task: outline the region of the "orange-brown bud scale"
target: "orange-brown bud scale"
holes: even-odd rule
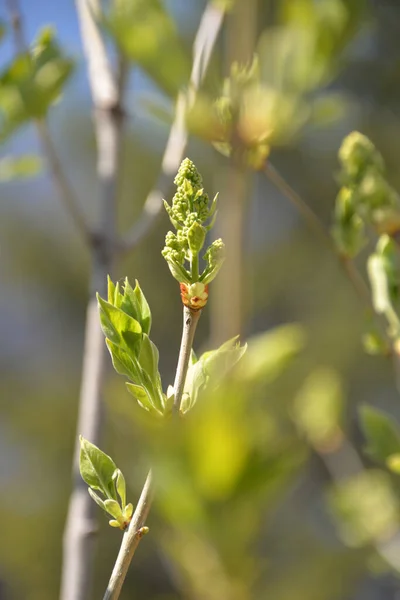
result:
[[[180,283],[181,298],[184,305],[193,310],[200,310],[205,307],[208,299],[208,284],[204,284],[200,282],[196,282],[198,283],[190,284]]]

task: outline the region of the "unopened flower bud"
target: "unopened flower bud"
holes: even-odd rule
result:
[[[354,180],[358,180],[363,173],[372,168],[381,174],[384,169],[383,159],[381,155],[376,149],[372,142],[364,135],[359,132],[354,131],[345,138],[339,151],[339,159],[343,169],[348,178]]]
[[[191,284],[180,283],[181,296],[183,304],[193,310],[199,310],[203,308],[206,304],[208,299],[208,285],[201,282],[198,282]]]

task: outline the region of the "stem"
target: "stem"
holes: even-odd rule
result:
[[[268,161],[264,166],[263,171],[267,177],[275,186],[296,208],[309,226],[319,238],[323,241],[326,246],[332,250],[337,257],[341,266],[351,282],[359,298],[368,308],[372,309],[372,304],[369,290],[363,278],[351,259],[347,257],[339,255],[335,247],[332,239],[319,218],[303,199]]]
[[[199,257],[198,253],[196,253],[192,255],[191,260],[191,277],[193,282],[197,282],[199,278]]]
[[[140,530],[145,524],[152,503],[153,491],[152,473],[150,469],[135,511],[128,529],[124,534],[119,553],[110,578],[103,600],[117,600],[119,596],[130,564],[142,536]]]
[[[103,600],[118,600],[128,569],[140,540],[142,536],[140,530],[144,526],[151,506],[153,491],[152,475],[150,470],[148,475],[137,506],[128,529],[124,535],[117,559],[112,572]],[[174,409],[175,415],[179,413],[180,406],[194,337],[196,328],[202,311],[193,311],[185,306],[184,309],[184,315],[183,330],[178,362],[174,385],[175,394],[174,405]]]
[[[287,182],[282,176],[273,166],[268,160],[264,166],[263,171],[269,180],[274,184],[276,188],[280,190],[284,196],[286,196],[296,208],[310,228],[325,244],[333,245],[332,244],[331,238],[319,218],[303,199]]]
[[[180,349],[174,385],[174,412],[179,413],[180,409],[184,386],[186,378],[193,341],[198,322],[201,315],[201,310],[194,311],[184,305],[183,314],[183,329]]]
[[[123,90],[123,75],[119,84],[115,81],[108,59],[104,43],[94,18],[100,9],[97,0],[76,0],[84,48],[88,65],[89,79],[94,107],[93,119],[97,144],[97,172],[100,185],[100,225],[98,235],[92,239],[92,271],[85,337],[83,368],[77,431],[96,445],[100,445],[102,422],[102,395],[106,362],[106,350],[99,322],[95,294],[97,290],[105,296],[107,274],[112,272],[116,248],[115,244],[117,185],[121,161],[123,113],[121,102]],[[75,446],[73,489],[70,500],[64,536],[61,590],[60,600],[87,600],[90,596],[94,557],[94,536],[97,526],[95,507],[79,474],[79,443]]]
[[[86,222],[86,219],[82,211],[63,169],[62,165],[49,131],[47,121],[43,119],[35,122],[42,147],[43,154],[46,158],[49,170],[54,184],[63,203],[65,208],[83,239],[87,242],[89,247],[92,243],[92,234]]]
[[[223,23],[225,13],[223,8],[219,8],[214,2],[210,1],[206,6],[197,31],[193,46],[193,62],[188,92],[181,92],[178,96],[174,121],[171,127],[161,165],[161,172],[154,187],[150,192],[145,201],[141,216],[127,233],[121,245],[121,251],[126,252],[135,248],[150,230],[160,213],[163,205],[162,199],[167,196],[170,186],[183,158],[188,141],[188,133],[185,126],[185,118],[187,109],[191,107],[195,101],[197,92],[206,74],[213,50]]]

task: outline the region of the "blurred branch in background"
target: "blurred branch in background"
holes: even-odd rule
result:
[[[144,204],[142,213],[138,220],[127,233],[122,241],[121,247],[122,251],[128,251],[134,249],[150,230],[161,211],[163,205],[162,200],[167,196],[174,177],[184,156],[188,140],[188,134],[185,124],[186,111],[191,107],[196,97],[197,92],[204,78],[223,22],[225,10],[214,2],[210,0],[207,4],[200,21],[193,45],[193,61],[188,90],[179,92],[177,100],[175,118],[171,128],[161,164],[161,172],[155,186],[150,192]]]
[[[78,421],[78,432],[95,444],[99,444],[102,412],[101,398],[105,368],[105,359],[106,350],[98,321],[96,292],[106,296],[106,277],[112,270],[120,243],[116,238],[115,216],[121,155],[124,109],[122,101],[126,64],[123,58],[119,59],[120,71],[117,78],[113,75],[102,36],[95,20],[100,13],[100,5],[94,0],[76,0],[87,64],[94,108],[94,119],[98,156],[97,170],[101,188],[101,227],[95,238],[92,250],[92,277],[87,317],[80,407]],[[206,8],[200,23],[194,46],[194,57],[190,88],[188,94],[179,93],[176,118],[172,127],[162,165],[162,174],[157,186],[150,194],[145,204],[143,215],[128,237],[128,242],[122,244],[123,250],[132,250],[148,232],[162,205],[162,190],[180,164],[187,142],[187,134],[183,125],[186,103],[191,102],[204,76],[222,23],[224,11],[209,3]],[[74,464],[74,488],[70,502],[64,540],[64,559],[61,592],[62,600],[77,600],[87,598],[90,588],[94,549],[93,534],[96,528],[93,511],[94,506],[79,475],[78,463],[79,449],[76,445]]]
[[[214,284],[210,302],[210,318],[211,346],[217,346],[225,340],[244,332],[244,304],[249,302],[249,289],[246,273],[245,233],[246,219],[250,191],[251,171],[247,169],[245,160],[243,160],[240,136],[233,131],[231,142],[232,146],[232,154],[228,166],[225,170],[222,183],[217,188],[221,189],[219,211],[216,230],[218,236],[225,240],[227,257],[222,272]],[[253,59],[256,41],[257,29],[258,0],[249,0],[245,2],[235,2],[227,20],[227,29],[225,45],[225,71],[227,76],[235,63],[239,65],[250,65]]]
[[[372,305],[370,292],[366,283],[352,260],[348,257],[339,255],[329,233],[325,228],[318,216],[277,170],[268,159],[263,168],[263,171],[267,177],[274,185],[292,204],[298,211],[309,227],[316,235],[337,257],[341,266],[351,282],[359,298],[367,309],[372,309]]]
[[[70,216],[77,229],[87,244],[91,244],[92,234],[81,207],[78,199],[66,175],[51,136],[46,118],[37,118],[35,122],[43,153],[46,158],[53,184],[57,191],[66,211]],[[23,24],[23,19],[19,4],[19,0],[6,0],[8,10],[14,36],[15,54],[24,54],[29,50],[25,38]]]
[[[84,346],[81,388],[77,426],[77,432],[95,444],[100,444],[103,410],[102,400],[103,386],[106,370],[106,349],[98,318],[96,291],[105,296],[107,287],[107,275],[113,272],[116,253],[116,215],[123,135],[123,85],[119,85],[111,67],[104,41],[96,21],[100,14],[100,4],[95,0],[77,0],[76,5],[88,68],[88,73],[93,105],[93,117],[97,148],[97,172],[99,184],[99,199],[100,225],[91,245],[91,271]],[[90,596],[92,581],[97,520],[95,510],[79,471],[79,445],[76,439],[73,467],[73,489],[70,499],[64,535],[61,595],[62,600],[84,600]],[[125,77],[121,71],[118,80],[123,83]]]

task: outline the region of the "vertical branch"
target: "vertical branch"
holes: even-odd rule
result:
[[[244,249],[244,230],[246,219],[246,201],[249,189],[250,176],[245,167],[238,137],[234,134],[231,141],[232,147],[232,155],[229,166],[225,173],[219,205],[219,214],[216,228],[218,237],[223,238],[226,245],[226,258],[224,266],[213,285],[213,293],[210,298],[210,329],[212,337],[212,345],[217,346],[224,341],[242,332],[244,320],[244,292],[248,287],[245,280]],[[258,12],[258,0],[238,0],[227,20],[226,55],[226,70],[229,74],[232,63],[250,64],[253,58]],[[225,308],[227,294],[229,294],[229,312]]]
[[[210,296],[210,330],[212,337],[211,345],[218,347],[223,341],[231,338],[243,332],[244,308],[244,294],[248,287],[245,283],[244,275],[245,269],[244,261],[245,227],[247,201],[247,195],[249,187],[249,176],[244,167],[232,163],[223,171],[222,191],[220,195],[218,220],[216,226],[217,236],[222,238],[226,246],[226,259],[218,277],[213,283],[213,292]],[[229,311],[226,310],[226,301],[229,296]]]
[[[201,310],[194,311],[184,305],[183,312],[183,327],[182,336],[174,386],[174,411],[179,413],[189,362],[192,347],[195,333],[201,314]]]
[[[106,358],[106,351],[99,323],[95,292],[99,291],[101,295],[105,295],[107,274],[112,271],[115,254],[117,184],[119,175],[123,118],[122,99],[124,75],[124,65],[120,71],[119,83],[114,79],[104,43],[94,18],[99,12],[98,0],[76,0],[82,38],[88,66],[88,73],[94,109],[93,116],[97,147],[97,171],[100,188],[100,225],[92,246],[92,267],[85,335],[83,366],[77,431],[94,444],[99,445],[102,421],[102,395]],[[95,507],[79,475],[79,448],[77,442],[74,455],[73,484],[64,536],[64,547],[61,590],[61,600],[85,600],[89,597],[92,578],[94,551],[94,534],[96,530]]]

